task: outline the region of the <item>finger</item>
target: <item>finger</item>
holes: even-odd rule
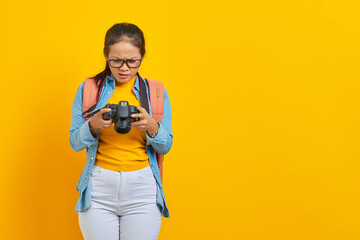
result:
[[[131,117],[136,118],[143,118],[144,116],[144,114],[142,113],[135,113],[137,114],[132,114]]]
[[[132,121],[131,126],[136,127],[137,127],[144,124],[139,124],[140,121],[137,122],[133,122]]]
[[[102,108],[102,110],[101,108],[99,112],[102,113],[110,112],[111,110],[111,108]]]
[[[104,124],[103,126],[107,128],[111,127],[113,125],[111,124]]]
[[[142,126],[146,126],[146,125],[144,120],[140,120],[140,121],[133,122],[132,121],[131,126],[137,127]]]
[[[101,110],[97,113],[101,116],[102,119],[104,115],[104,114],[111,111],[111,108],[104,108],[100,109]]]
[[[111,125],[112,123],[112,119],[108,120],[104,120],[103,118],[103,124]]]
[[[146,127],[145,129],[145,126],[134,126],[132,127],[140,130],[145,131]]]
[[[144,114],[148,114],[145,108],[144,108],[140,106],[137,107],[140,112]]]

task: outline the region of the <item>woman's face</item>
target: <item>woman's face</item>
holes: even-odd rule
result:
[[[127,60],[134,59],[141,59],[140,49],[129,42],[124,40],[110,46],[110,49],[107,60],[112,60],[121,59]],[[117,68],[110,66],[110,69],[115,79],[117,84],[127,82],[136,76],[136,74],[138,71],[139,67],[133,68],[129,68],[125,62],[124,62],[122,66],[119,68]],[[111,65],[116,64],[116,62],[112,61],[111,61]],[[128,62],[130,66],[132,65]]]

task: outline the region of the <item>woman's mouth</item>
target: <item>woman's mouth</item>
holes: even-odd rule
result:
[[[119,72],[119,77],[123,79],[127,78],[129,75],[130,74],[120,74]]]

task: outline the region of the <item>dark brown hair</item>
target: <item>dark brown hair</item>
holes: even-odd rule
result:
[[[142,59],[145,54],[145,41],[143,33],[136,25],[129,23],[124,22],[122,23],[118,23],[113,25],[106,33],[104,47],[103,51],[105,58],[107,58],[110,50],[110,46],[119,42],[123,40],[128,41],[134,46],[139,48]],[[111,73],[110,68],[106,60],[106,65],[104,70],[91,78],[95,79],[96,83],[100,84],[99,90],[105,81],[107,76]]]

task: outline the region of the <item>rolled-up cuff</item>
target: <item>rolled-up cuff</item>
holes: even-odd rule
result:
[[[80,128],[80,139],[86,146],[90,146],[96,142],[98,135],[99,137],[100,130],[98,130],[94,137],[91,132],[90,129],[89,124],[89,120],[87,120]]]

